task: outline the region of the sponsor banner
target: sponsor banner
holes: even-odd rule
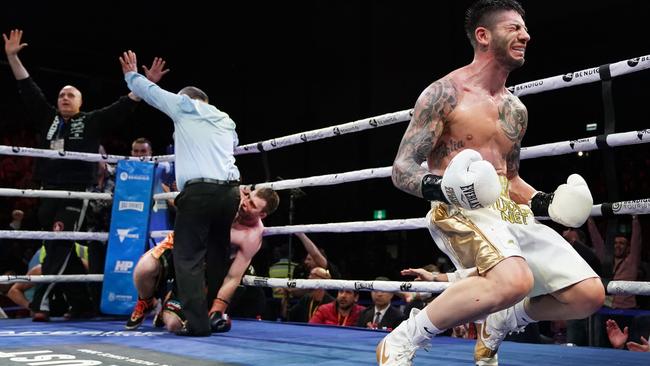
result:
[[[145,249],[148,237],[149,227],[149,216],[154,178],[154,164],[148,162],[134,161],[120,161],[117,166],[114,201],[120,203],[113,205],[104,275],[104,283],[102,289],[101,311],[106,314],[125,315],[130,314],[137,300],[137,292],[133,284],[133,272],[135,265]]]
[[[151,209],[149,225],[149,230],[153,231],[172,230],[172,224],[170,220],[167,200],[163,199],[161,200],[155,200]],[[156,164],[154,175],[153,194],[164,193],[162,186],[163,183],[171,187],[171,182],[175,181],[173,168],[169,163],[164,162]],[[158,243],[165,238],[164,237],[156,238],[156,243]]]

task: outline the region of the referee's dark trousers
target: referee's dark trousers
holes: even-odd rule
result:
[[[214,297],[222,282],[227,269],[230,244],[230,229],[239,206],[240,198],[238,182],[232,182],[192,179],[187,182],[175,201],[177,209],[174,229],[175,233],[173,255],[178,293],[187,322],[188,335],[207,336],[211,334],[206,296]],[[207,278],[208,293],[204,292]]]

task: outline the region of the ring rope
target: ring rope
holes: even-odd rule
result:
[[[517,96],[521,96],[569,87],[608,79],[606,74],[610,74],[611,78],[640,71],[650,68],[650,55],[643,56],[617,62],[596,67],[593,67],[552,77],[531,81],[513,86],[508,88],[511,92]]]
[[[424,292],[439,293],[443,291],[452,284],[448,282],[418,281],[405,282],[393,281],[379,281],[371,280],[367,281],[349,280],[305,279],[271,278],[246,275],[242,280],[243,285],[258,287],[287,288],[339,290],[368,291],[403,292]],[[610,281],[607,287],[608,293],[612,295],[650,295],[650,282],[632,281]]]
[[[566,154],[581,151],[588,151],[610,147],[625,146],[650,142],[650,129],[596,136],[572,140],[521,148],[521,160],[525,159]],[[317,186],[332,185],[369,179],[390,177],[393,167],[385,167],[365,169],[355,171],[292,179],[256,184],[256,187],[266,187],[279,190],[311,186]],[[0,196],[13,197],[19,196],[30,197],[66,198],[112,200],[112,193],[103,193],[58,191],[28,190],[0,188]],[[179,193],[175,192],[153,194],[154,199],[158,200],[175,198]],[[50,150],[42,150],[46,151],[55,152]]]
[[[450,286],[450,282],[416,281],[383,281],[371,280],[367,281],[353,280],[300,279],[272,278],[246,275],[241,279],[244,285],[256,287],[313,289],[340,290],[369,291],[402,292],[421,292],[440,293]],[[91,274],[87,275],[0,275],[0,284],[25,283],[50,283],[73,282],[102,282],[105,276],[101,274]],[[650,295],[650,282],[634,281],[610,281],[607,286],[607,292],[611,295]]]
[[[295,225],[267,227],[263,231],[263,236],[283,235],[295,233],[336,233],[404,230],[413,230],[427,227],[426,218],[410,218],[406,219],[382,220],[331,223]],[[44,231],[0,230],[0,239],[10,238],[14,239],[63,240],[91,240],[104,241],[108,240],[109,233],[103,232],[80,232],[62,231],[58,232]],[[635,214],[650,214],[650,198],[637,200],[616,202],[612,204],[606,203],[594,205],[591,212],[592,216],[630,215]],[[171,230],[150,231],[150,238],[164,238]],[[549,219],[546,217],[535,217],[539,219]]]
[[[368,118],[342,124],[294,134],[286,136],[240,146],[235,148],[235,155],[239,155],[267,151],[293,145],[337,136],[350,133],[358,132],[369,129],[391,125],[396,123],[409,121],[412,114],[413,110],[409,109]]]
[[[0,145],[0,155],[5,155],[26,156],[57,159],[72,160],[78,160],[90,162],[99,162],[116,163],[121,160],[157,161],[163,161],[156,157],[140,157],[113,155],[107,155],[95,153],[91,153],[68,151],[63,151],[47,149],[42,149],[26,147],[18,147],[14,146]]]
[[[242,280],[243,285],[257,287],[286,288],[311,289],[369,291],[375,290],[389,292],[423,292],[440,293],[450,286],[449,282],[416,281],[408,282],[372,280],[366,281],[351,280],[331,279],[301,279],[273,278],[245,275]]]
[[[613,147],[641,144],[650,142],[650,129],[636,131],[624,132],[565,141],[521,148],[521,160],[527,159],[573,153],[580,151],[588,151]],[[294,188],[333,185],[370,179],[391,177],[392,166],[387,167],[371,168],[347,172],[284,180],[255,184],[255,188],[270,188],[276,190],[290,189]],[[179,192],[153,194],[154,199],[174,199]]]
[[[591,137],[521,148],[521,160],[546,156],[553,156],[572,153],[578,151],[588,151],[606,148],[639,144],[650,142],[650,129],[595,136]],[[277,190],[296,188],[308,186],[315,186],[332,185],[369,179],[390,177],[393,167],[387,167],[373,168],[341,173],[331,174],[256,184],[256,186],[270,188]],[[11,197],[23,196],[28,197],[67,198],[111,200],[113,196],[109,193],[102,193],[82,192],[30,190],[0,188],[0,196]],[[68,152],[62,156],[56,150],[49,150],[26,148],[20,148],[11,152],[19,156],[23,156],[22,149],[26,151],[38,150],[49,154],[52,156],[38,155],[44,157],[85,160],[82,156],[104,157],[104,155],[84,153]],[[170,192],[153,195],[154,199],[158,200],[175,198],[180,192]],[[7,146],[0,145],[0,154],[6,150]],[[148,161],[147,158],[138,158],[142,161]],[[156,159],[152,156],[151,161]]]
[[[0,284],[23,283],[45,283],[78,282],[102,282],[105,276],[101,274],[88,274],[86,275],[4,275],[0,276]]]
[[[86,240],[107,241],[109,234],[105,232],[85,232],[63,231],[54,232],[50,231],[40,231],[6,230],[0,230],[0,239],[25,239],[48,240],[69,240],[82,241]]]
[[[107,200],[113,200],[113,193],[107,193],[83,192],[51,190],[26,190],[20,189],[0,188],[0,196],[7,197],[18,197],[18,196],[34,198],[50,198],[73,199],[84,199]]]
[[[632,281],[610,281],[607,286],[607,293],[613,295],[639,295],[650,296],[650,282]]]

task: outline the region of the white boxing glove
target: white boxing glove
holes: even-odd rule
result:
[[[536,216],[548,216],[554,221],[568,227],[577,228],[583,225],[590,215],[593,204],[593,199],[586,182],[579,174],[572,174],[567,178],[567,183],[559,186],[553,194],[538,192],[532,197],[530,206],[533,212]]]
[[[440,182],[442,191],[448,202],[462,208],[469,209],[476,209],[490,206],[496,202],[501,192],[501,185],[495,169],[491,163],[482,159],[481,155],[476,150],[466,149],[457,154],[450,162],[446,169]]]

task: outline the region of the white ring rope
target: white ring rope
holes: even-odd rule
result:
[[[412,109],[385,114],[380,116],[367,118],[360,120],[347,123],[299,133],[245,145],[241,145],[235,148],[235,155],[237,155],[267,151],[283,147],[337,136],[341,135],[394,124],[401,122],[409,121],[412,114]]]
[[[242,280],[243,285],[258,287],[287,288],[339,290],[366,291],[407,292],[421,292],[440,293],[453,284],[447,282],[412,281],[410,282],[388,281],[379,281],[371,280],[367,281],[351,280],[302,279],[273,278],[253,276],[245,275]],[[608,293],[612,295],[650,295],[650,282],[620,281],[610,281],[607,287]]]
[[[618,215],[650,214],[650,199],[638,199],[640,200],[624,201],[618,202],[611,204],[611,213]],[[609,214],[604,206],[607,204],[599,204],[593,206],[591,212],[591,216],[606,216]]]
[[[23,283],[44,283],[77,282],[102,282],[104,278],[104,274],[89,274],[83,275],[0,275],[0,284]]]
[[[79,192],[70,191],[48,190],[28,190],[4,188],[0,188],[0,196],[9,197],[17,197],[17,196],[38,198],[36,197],[47,198],[76,199],[85,199],[108,200],[113,200],[113,193]]]
[[[375,290],[389,292],[422,292],[441,293],[451,285],[447,282],[411,281],[413,282],[383,281],[372,280],[367,281],[332,279],[302,279],[272,278],[246,275],[242,279],[242,284],[255,287],[288,288],[307,289],[315,289],[338,290],[371,291]]]
[[[644,130],[625,132],[578,139],[521,148],[521,160],[547,156],[553,156],[578,152],[595,150],[610,147],[616,147],[646,143],[650,142],[650,128]],[[256,189],[265,187],[279,190],[306,187],[333,185],[370,179],[391,177],[392,167],[385,167],[373,168],[347,172],[300,178],[255,184]],[[152,197],[157,200],[174,198],[180,193],[174,192],[156,194]]]
[[[354,280],[299,279],[259,277],[246,275],[242,279],[242,283],[247,286],[261,287],[282,288],[315,289],[367,291],[404,292],[421,292],[440,293],[450,286],[450,282],[409,281],[399,282],[400,281]],[[101,274],[91,274],[87,275],[0,275],[0,284],[25,283],[50,283],[73,282],[102,282],[105,276]],[[610,281],[606,288],[609,295],[650,295],[650,282],[632,281]]]
[[[639,295],[650,296],[650,282],[632,281],[610,281],[607,286],[607,293],[613,295]]]
[[[650,129],[625,132],[596,136],[574,140],[545,144],[521,148],[521,160],[541,157],[552,156],[602,149],[609,147],[616,147],[648,143],[650,142]]]
[[[0,230],[0,239],[26,239],[49,240],[69,240],[82,241],[86,240],[107,241],[109,235],[105,232],[84,232],[62,231],[57,232],[47,231],[34,231],[12,230]]]
[[[553,156],[571,153],[579,151],[589,151],[607,147],[615,147],[646,143],[650,142],[650,129],[625,132],[546,144],[521,148],[521,160],[546,156]],[[391,175],[392,167],[385,167],[365,169],[341,173],[316,176],[256,184],[255,186],[261,188],[266,187],[278,190],[306,187],[332,185],[377,178],[385,178]],[[113,194],[107,193],[31,190],[0,188],[0,196],[13,197],[17,196],[32,197],[67,198],[111,200]],[[174,199],[180,192],[170,192],[152,195],[155,200]]]
[[[317,224],[295,225],[271,227],[265,227],[263,234],[264,236],[281,235],[296,233],[311,233],[320,232],[337,233],[398,230],[410,230],[426,228],[426,218],[411,218],[409,219],[381,220],[373,221],[364,221],[335,223]],[[151,231],[149,235],[153,238],[158,238],[165,237],[171,230],[161,230],[159,231]]]
[[[382,220],[348,222],[317,224],[293,225],[284,226],[266,227],[263,236],[282,235],[297,233],[337,233],[402,230],[412,230],[426,228],[426,218],[410,218],[406,219]],[[76,232],[64,231],[60,232],[42,231],[0,230],[0,238],[51,240],[90,240],[107,241],[109,233],[103,232]],[[637,200],[616,202],[612,204],[599,204],[592,207],[591,216],[623,215],[640,214],[650,214],[650,198]],[[164,238],[171,230],[150,231],[150,238]],[[604,209],[603,206],[610,206],[610,209]],[[542,217],[536,219],[548,219]]]
[[[121,160],[157,161],[163,161],[158,159],[158,157],[138,157],[114,155],[106,155],[95,153],[91,153],[67,151],[63,151],[47,149],[42,149],[26,147],[18,147],[14,146],[0,145],[0,155],[5,155],[26,156],[46,158],[70,160],[78,160],[90,162],[100,162],[115,163]]]
[[[586,69],[557,76],[531,81],[513,86],[507,88],[516,95],[521,96],[569,87],[609,79],[608,77],[601,74],[603,68],[607,68],[606,73],[608,72],[612,78],[619,76],[644,70],[650,67],[650,55],[641,56],[641,57],[620,61],[612,64],[608,64],[597,67],[593,67]]]

